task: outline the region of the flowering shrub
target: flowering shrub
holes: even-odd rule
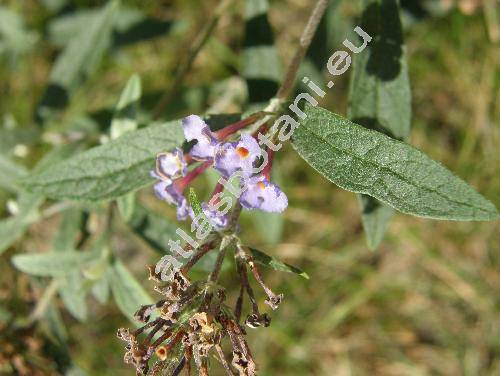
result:
[[[259,368],[247,340],[247,331],[271,326],[273,315],[284,299],[284,293],[276,293],[264,280],[262,267],[309,278],[307,273],[255,248],[243,239],[246,229],[239,216],[247,210],[251,216],[281,214],[290,206],[287,194],[278,184],[276,156],[289,139],[297,155],[314,171],[341,188],[357,195],[368,248],[375,249],[382,243],[387,225],[396,212],[438,220],[483,221],[498,219],[497,207],[449,170],[408,143],[411,125],[411,95],[399,1],[364,0],[358,25],[351,28],[337,51],[331,51],[321,67],[327,78],[324,83],[308,52],[330,2],[316,0],[285,72],[281,74],[267,14],[267,1],[246,1],[244,55],[240,74],[246,86],[247,103],[243,114],[207,114],[185,107],[183,113],[199,112],[174,120],[166,121],[173,100],[193,62],[232,1],[222,1],[190,47],[167,94],[161,95],[155,108],[141,109],[142,85],[139,75],[133,75],[125,86],[104,133],[97,131],[99,137],[80,135],[93,125],[84,125],[65,134],[65,145],[53,149],[27,173],[8,158],[0,160],[0,172],[7,177],[3,185],[18,196],[10,205],[14,215],[0,224],[0,252],[7,250],[21,237],[29,225],[61,213],[62,219],[50,252],[15,254],[11,263],[22,272],[51,279],[30,317],[19,324],[23,332],[46,314],[59,315],[51,303],[57,293],[72,316],[84,322],[88,316],[86,297],[90,293],[104,305],[111,294],[119,309],[137,326],[118,329],[118,338],[125,342],[125,361],[141,375],[190,375],[194,367],[201,376],[211,374],[215,360],[228,375],[255,376]],[[132,30],[145,20],[118,1],[111,1],[94,13],[81,15],[77,35],[69,40],[60,34],[57,40],[65,46],[53,68],[49,83],[36,110],[35,121],[45,128],[44,138],[56,138],[48,125],[58,120],[79,87],[112,46],[117,48],[130,36],[122,30]],[[124,227],[161,254],[155,265],[139,265],[139,269],[148,269],[156,300],[127,268],[116,250],[113,235],[118,227]],[[322,108],[327,93],[351,67],[348,119]],[[176,220],[169,221],[143,203],[152,191],[157,198],[148,205],[174,207]],[[36,368],[22,366],[10,343],[8,356],[2,357],[18,373]],[[219,278],[226,265],[232,265],[237,284],[225,287]],[[196,178],[216,175],[218,181],[195,190]],[[20,40],[35,42],[35,36],[19,28]],[[300,67],[313,66],[302,79]],[[199,266],[208,260],[213,262],[207,270]],[[63,23],[52,27],[64,29],[68,24]],[[259,306],[259,294],[266,298]],[[38,210],[49,199],[51,204]],[[238,294],[231,300],[231,290]]]

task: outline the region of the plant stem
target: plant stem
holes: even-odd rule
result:
[[[222,15],[233,0],[222,0],[217,7],[208,23],[206,23],[202,30],[198,33],[194,41],[190,43],[191,47],[186,56],[184,61],[180,63],[174,74],[175,78],[173,83],[171,86],[160,99],[160,100],[153,111],[154,118],[158,118],[164,111],[172,99],[176,94],[176,92],[186,75],[190,70],[195,59],[208,40],[212,33],[215,29]]]

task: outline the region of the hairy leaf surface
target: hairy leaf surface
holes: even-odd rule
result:
[[[348,116],[352,121],[369,129],[374,129],[400,140],[406,140],[409,135],[411,123],[411,96],[402,27],[399,16],[398,4],[396,0],[363,0],[364,9],[361,19],[361,28],[373,38],[365,50],[353,56],[353,69],[351,79]],[[383,237],[389,222],[393,214],[393,209],[389,206],[382,203],[372,197],[360,195],[359,200],[361,208],[363,225],[367,238],[368,246],[372,249],[377,248]]]
[[[41,173],[30,177],[26,182],[27,187],[33,191],[55,199],[71,199],[89,201],[95,201],[116,198],[122,195],[140,188],[153,181],[148,172],[154,168],[154,159],[157,153],[182,145],[183,136],[179,120],[161,124],[155,124],[139,130],[127,133],[117,139],[105,144],[86,151],[68,160],[55,164]]]
[[[437,219],[458,220],[489,220],[498,218],[498,213],[494,205],[479,194],[462,180],[454,175],[442,165],[408,144],[391,138],[379,132],[367,129],[327,110],[308,106],[306,110],[306,117],[295,132],[293,144],[300,156],[325,177],[342,188],[353,192],[368,194],[404,213]]]

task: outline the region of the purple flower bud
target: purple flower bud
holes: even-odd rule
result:
[[[208,160],[214,157],[215,149],[218,143],[216,138],[202,118],[196,115],[191,115],[184,118],[182,122],[184,134],[187,141],[197,140],[197,142],[191,149],[190,153],[193,158],[199,160]]]
[[[240,141],[220,144],[215,153],[215,163],[214,168],[220,172],[226,178],[232,175],[237,171],[242,171],[244,176],[251,176],[255,162],[261,155],[261,148],[255,139],[251,135],[245,134],[241,136]]]
[[[169,181],[186,175],[187,169],[187,164],[184,158],[183,152],[180,148],[176,148],[171,152],[161,153],[157,155],[156,162],[156,168],[153,176],[165,181]]]
[[[256,176],[258,177],[253,177],[245,181],[245,186],[240,198],[240,202],[243,207],[247,209],[259,209],[266,212],[281,212],[285,210],[288,204],[288,201],[286,196],[277,185],[271,183],[263,176]]]
[[[179,190],[175,183],[174,184],[163,181],[159,181],[154,187],[155,192],[158,198],[165,201],[169,203],[177,206],[177,217],[180,221],[186,219],[189,214],[189,206],[186,199]]]

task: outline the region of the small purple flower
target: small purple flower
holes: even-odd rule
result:
[[[191,115],[184,118],[182,122],[184,134],[187,141],[197,140],[197,142],[191,149],[190,153],[193,158],[197,160],[208,160],[213,158],[218,141],[202,118],[196,115]]]
[[[179,220],[183,220],[187,218],[189,214],[190,208],[188,204],[187,199],[184,197],[175,183],[172,184],[164,181],[159,181],[154,187],[155,192],[158,198],[165,201],[169,203],[177,206],[177,217]]]
[[[187,164],[184,158],[184,154],[180,148],[176,148],[174,151],[163,153],[158,154],[156,161],[156,169],[151,175],[159,179],[167,182],[186,175],[187,169]]]
[[[249,134],[243,134],[239,141],[220,144],[216,151],[214,168],[222,174],[226,178],[232,175],[237,171],[242,171],[244,177],[249,177],[252,173],[255,161],[261,156],[261,150],[259,145],[255,139]]]
[[[247,209],[259,209],[266,212],[283,212],[286,208],[288,204],[288,200],[286,196],[277,185],[271,183],[263,176],[256,176],[258,177],[253,177],[245,181],[245,186],[240,198],[240,202],[243,207]]]
[[[201,205],[203,212],[213,227],[219,230],[226,229],[229,224],[229,213],[224,214],[220,212],[216,209],[214,209],[208,204],[203,202]]]

